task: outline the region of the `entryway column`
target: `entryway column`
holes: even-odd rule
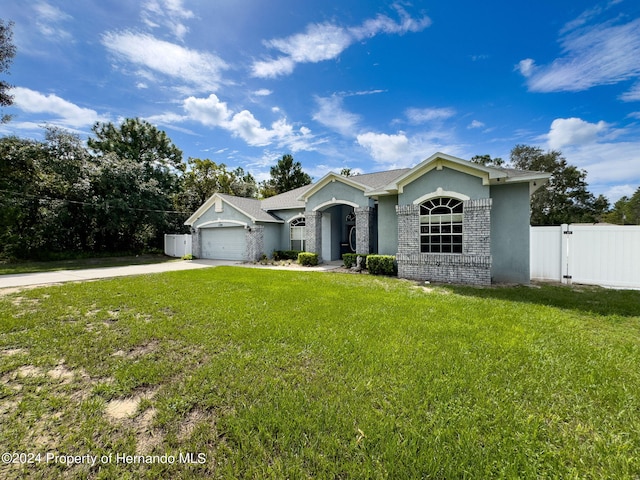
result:
[[[373,225],[374,213],[374,209],[370,207],[364,207],[360,208],[354,208],[354,212],[356,217],[356,253],[368,254],[371,253],[371,240]]]
[[[305,229],[305,248],[307,252],[317,253],[319,257],[319,261],[322,261],[322,212],[318,211],[305,211],[305,218],[306,222]]]

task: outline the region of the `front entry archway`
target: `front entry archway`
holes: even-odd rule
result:
[[[343,253],[354,253],[356,248],[355,221],[354,207],[343,204],[338,204],[325,208],[322,212],[322,237],[321,256],[324,261],[341,260]]]

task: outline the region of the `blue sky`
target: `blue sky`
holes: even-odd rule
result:
[[[479,153],[506,158],[517,143],[562,150],[569,163],[587,170],[590,190],[614,201],[640,187],[640,3],[635,0],[594,1],[562,0],[527,2],[471,0],[394,2],[342,0],[268,0],[145,0],[138,2],[120,0],[46,1],[2,0],[0,18],[14,21],[14,41],[18,51],[7,80],[14,85],[15,105],[4,110],[15,118],[0,128],[0,134],[39,139],[44,123],[61,126],[87,136],[96,121],[120,122],[125,117],[142,117],[166,131],[186,157],[208,158],[231,167],[241,166],[261,180],[268,177],[269,168],[285,153],[291,153],[315,179],[345,167],[364,173],[411,166],[439,151],[468,159]]]

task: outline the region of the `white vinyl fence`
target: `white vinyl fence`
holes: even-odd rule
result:
[[[640,288],[640,226],[594,225],[564,225],[559,226],[543,227],[530,227],[530,263],[532,280],[543,280],[560,281],[564,283],[577,283],[626,288]]]
[[[164,253],[169,256],[174,257],[182,257],[188,254],[192,254],[192,236],[188,234],[181,235],[173,234],[165,234],[164,239]]]

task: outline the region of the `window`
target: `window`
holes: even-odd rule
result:
[[[431,199],[426,201],[420,205],[420,251],[423,253],[462,253],[463,229],[463,201],[454,198],[444,197]]]
[[[290,246],[291,250],[305,251],[304,229],[305,227],[305,217],[300,217],[295,219],[290,222]]]

